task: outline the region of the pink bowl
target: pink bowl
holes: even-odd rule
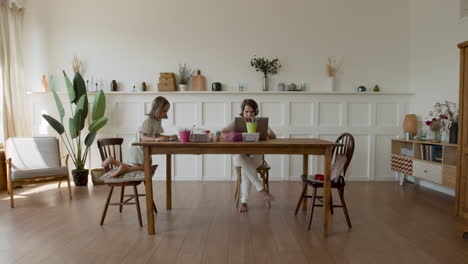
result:
[[[242,133],[239,133],[235,132],[233,133],[224,133],[223,136],[226,141],[231,142],[237,142],[242,141]]]

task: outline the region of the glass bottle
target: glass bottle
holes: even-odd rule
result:
[[[143,92],[147,91],[147,86],[145,82],[142,82],[141,87],[141,91]]]
[[[116,80],[112,80],[111,85],[111,90],[112,92],[116,92],[118,90],[117,85],[117,84]]]

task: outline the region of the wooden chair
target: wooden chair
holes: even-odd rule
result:
[[[14,187],[23,185],[59,181],[59,188],[62,180],[66,180],[68,184],[69,199],[72,199],[71,189],[68,166],[68,155],[65,156],[65,166],[62,166],[58,139],[54,137],[34,137],[30,138],[9,138],[6,142],[6,146],[7,182],[7,187],[10,194],[10,200],[11,208],[14,208]]]
[[[137,213],[140,227],[142,224],[142,220],[139,201],[139,196],[145,196],[145,194],[139,194],[137,188],[138,185],[144,182],[144,171],[139,172],[133,172],[127,173],[114,179],[104,181],[110,188],[101,219],[100,225],[103,225],[109,205],[119,205],[119,212],[121,213],[124,205],[136,205]],[[102,162],[110,156],[122,162],[122,148],[123,138],[106,138],[97,140],[99,150]],[[117,203],[110,203],[110,201],[114,187],[118,187],[121,186],[120,201]],[[125,195],[125,186],[129,186],[133,187],[133,194]],[[116,167],[110,165],[104,168],[107,172]],[[157,169],[157,165],[152,165],[152,176]],[[157,209],[153,200],[154,211],[157,213]],[[130,202],[133,198],[136,202]],[[125,201],[124,197],[128,197]]]
[[[337,189],[341,201],[341,205],[337,205],[333,204],[332,197],[330,193],[330,210],[333,215],[333,208],[339,207],[343,208],[348,227],[352,228],[350,219],[344,198],[345,178],[346,172],[353,156],[355,146],[354,137],[348,133],[344,133],[339,136],[335,142],[343,144],[343,146],[333,148],[333,158],[334,162],[333,167],[331,189]],[[323,196],[317,196],[317,188],[323,188],[324,184],[323,180],[316,180],[314,175],[300,175],[304,185],[295,210],[295,215],[296,215],[304,198],[312,198],[311,209],[308,228],[310,230],[314,209],[315,206],[319,207],[323,207]],[[313,196],[306,195],[308,185],[313,186]],[[315,204],[317,199],[321,204]]]
[[[270,167],[264,159],[264,155],[262,158],[262,163],[256,170],[260,178],[263,182],[264,187],[267,192],[269,193],[269,173]],[[242,166],[237,166],[235,167],[237,174],[236,190],[235,193],[234,198],[236,203],[236,207],[238,207],[240,199],[240,188],[242,179],[241,170]]]

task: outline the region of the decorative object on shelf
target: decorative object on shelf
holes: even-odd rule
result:
[[[158,86],[158,91],[176,91],[176,83],[175,74],[173,73],[165,73],[161,72],[160,74]]]
[[[199,70],[197,70],[197,75],[196,75],[192,77],[192,90],[195,91],[205,91],[205,77],[201,75],[201,71]]]
[[[111,85],[111,92],[114,92],[118,91],[118,85],[116,81],[117,80],[112,80]]]
[[[147,90],[147,86],[145,82],[142,82],[141,86],[141,90],[142,92],[146,92]]]
[[[288,91],[297,91],[296,87],[297,89],[297,87],[295,83],[292,83],[288,85]]]
[[[326,65],[326,69],[327,75],[328,77],[326,82],[327,84],[327,89],[331,91],[336,91],[336,83],[335,79],[338,72],[342,65],[342,58],[340,57],[330,57],[328,58],[328,62]]]
[[[278,91],[285,91],[285,84],[282,82],[281,81],[278,85]]]
[[[366,92],[366,90],[367,90],[365,86],[360,86],[358,87],[357,88],[357,92]]]
[[[131,92],[136,92],[136,85],[134,84],[132,88]]]
[[[72,83],[64,71],[63,71],[69,98],[71,104],[70,108],[74,109],[73,117],[69,118],[68,134],[64,127],[64,123],[65,111],[61,101],[55,90],[55,83],[51,84],[53,94],[60,118],[58,120],[46,114],[41,115],[48,123],[60,136],[74,164],[76,169],[72,170],[72,174],[74,179],[75,185],[80,186],[87,186],[89,170],[84,168],[89,152],[89,148],[93,143],[97,133],[109,120],[104,116],[106,104],[105,99],[105,95],[101,88],[95,96],[92,109],[92,122],[87,129],[89,132],[83,141],[81,135],[83,129],[88,118],[88,100],[85,83],[79,71],[80,67],[75,67],[75,60],[73,66],[75,73]]]
[[[452,144],[457,144],[458,142],[458,122],[451,122],[453,123],[449,124],[449,143]]]
[[[42,78],[41,83],[42,81],[43,92],[48,92],[49,90],[49,86],[46,79],[46,75],[43,75]],[[51,77],[52,79],[52,76]]]
[[[222,89],[222,84],[219,82],[213,82],[212,85],[212,91],[221,91]]]
[[[301,83],[299,90],[304,91],[306,90],[306,84],[305,83]]]
[[[436,102],[433,107],[433,110],[429,111],[424,119],[426,124],[434,134],[433,139],[436,143],[442,141],[441,134],[444,135],[444,140],[446,140],[445,136],[448,132],[449,128],[448,128],[450,124],[455,123],[458,117],[458,112],[455,103],[444,101],[443,103],[439,102]]]
[[[238,87],[239,92],[242,92],[246,90],[246,86],[245,83],[241,82],[239,82]]]
[[[262,84],[262,91],[268,91],[269,87],[268,74],[272,75],[277,74],[279,69],[281,68],[281,64],[279,63],[279,59],[277,58],[271,60],[263,58],[264,57],[258,58],[254,55],[250,62],[251,66],[255,68],[257,72],[261,72],[263,73]]]
[[[415,134],[416,135],[417,135],[418,125],[417,117],[416,114],[409,114],[405,115],[403,123],[403,131],[405,134],[405,139],[407,140],[411,140]]]
[[[373,89],[373,92],[380,92],[380,87],[376,84]]]
[[[182,91],[187,91],[188,89],[188,83],[190,79],[194,73],[191,69],[186,66],[186,64],[183,65],[179,64],[179,90]]]

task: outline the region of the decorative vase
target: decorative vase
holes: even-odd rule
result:
[[[285,84],[282,82],[281,81],[278,85],[278,91],[285,91]]]
[[[433,131],[433,140],[431,141],[436,142],[440,142],[441,140],[441,135],[440,131]]]
[[[73,169],[75,170],[72,170],[73,179],[76,186],[87,186],[89,170],[85,169],[81,170]]]
[[[457,144],[458,142],[458,123],[456,122],[452,122],[449,126],[449,143],[452,144]]]
[[[182,91],[187,91],[188,87],[187,84],[179,84],[179,90]]]
[[[269,89],[268,76],[264,75],[266,76],[263,76],[262,83],[262,91],[268,91]]]
[[[335,79],[335,77],[333,76],[329,77],[328,77],[326,81],[326,85],[327,89],[328,90],[332,92],[336,91],[335,82],[336,84]]]

